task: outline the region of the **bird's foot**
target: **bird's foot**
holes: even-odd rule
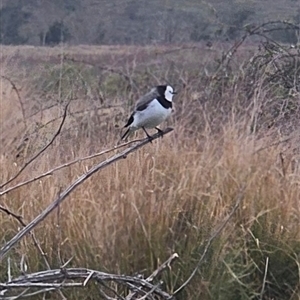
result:
[[[164,133],[160,128],[156,127],[155,128],[157,131],[160,136],[161,134],[161,138],[163,138],[163,133]]]
[[[153,137],[149,135],[150,136],[147,136],[150,143],[152,143]]]
[[[152,143],[153,137],[149,135],[145,128],[143,126],[142,128],[147,136],[148,140]]]

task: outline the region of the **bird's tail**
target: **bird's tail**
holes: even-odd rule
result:
[[[128,128],[124,134],[122,136],[120,140],[124,140],[123,139],[127,138],[130,133],[130,128]]]

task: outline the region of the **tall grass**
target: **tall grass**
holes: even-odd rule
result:
[[[173,76],[192,83],[182,89],[176,101],[176,115],[168,122],[176,128],[173,133],[143,148],[125,159],[93,176],[72,193],[66,201],[34,231],[52,267],[58,267],[73,257],[69,266],[80,266],[124,274],[142,273],[146,276],[171,254],[177,252],[180,259],[162,275],[166,289],[171,293],[187,279],[202,254],[208,239],[229,213],[243,187],[241,204],[236,213],[221,233],[213,242],[196,276],[182,293],[178,295],[178,299],[300,299],[300,267],[300,205],[299,174],[295,168],[291,168],[289,156],[281,158],[281,145],[265,147],[272,144],[272,139],[267,137],[259,140],[247,130],[249,124],[245,117],[241,119],[230,110],[226,118],[221,118],[222,113],[207,110],[207,104],[200,102],[205,86],[205,81],[190,64],[198,57],[191,55],[190,62],[182,62],[182,70],[175,70]],[[116,128],[127,116],[126,109],[122,113],[113,111],[108,113],[106,118],[94,112],[69,120],[63,133],[48,152],[42,155],[18,180],[30,178],[66,161],[116,144],[120,129]],[[2,205],[23,216],[25,221],[30,221],[42,211],[56,196],[64,188],[100,158],[76,164],[53,175],[11,192],[0,199]],[[30,271],[45,269],[43,259],[28,236],[9,255],[14,263],[12,276],[20,275],[18,264],[23,255]],[[1,167],[1,181],[5,182],[23,162],[19,161],[2,146]],[[18,231],[18,222],[1,212],[0,217],[0,236],[2,245]],[[110,91],[106,96],[104,104],[120,104],[120,93],[132,100],[135,94],[122,86],[122,90]],[[156,62],[146,68],[131,74],[133,79],[138,78],[138,72],[145,72],[148,77],[142,82],[147,87],[149,78],[157,78],[170,75],[159,73]],[[69,291],[65,294],[73,299],[97,299],[97,291],[88,286],[88,291]],[[229,87],[222,95],[224,100],[238,98],[240,91],[234,87],[235,95]],[[2,262],[0,273],[1,282],[7,279],[7,262]],[[29,103],[41,91],[29,89],[25,99]],[[38,148],[31,140],[31,147],[23,159],[28,159]],[[48,88],[46,93],[58,101],[58,91]],[[74,112],[79,102],[76,98],[70,105]],[[8,116],[4,115],[0,120],[7,126]],[[83,97],[88,105],[97,100]],[[73,98],[81,89],[73,86]],[[2,104],[9,106],[8,98],[2,97]],[[62,100],[66,100],[69,94],[64,92]],[[212,62],[206,60],[202,69]],[[70,81],[65,81],[71,90]],[[12,90],[9,97],[15,97]],[[41,124],[45,120],[40,116]]]

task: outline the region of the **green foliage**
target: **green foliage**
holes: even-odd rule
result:
[[[276,299],[289,300],[295,292],[295,288],[300,282],[298,261],[300,250],[300,242],[292,239],[286,239],[284,236],[285,235],[284,230],[279,234],[283,236],[280,239],[273,231],[267,230],[268,226],[271,230],[268,218],[265,216],[261,216],[251,228],[252,236],[253,238],[248,239],[247,243],[249,259],[256,265],[255,276],[257,282],[262,282],[266,271],[266,284],[264,292],[264,299]],[[271,227],[276,228],[277,224],[273,223]],[[267,257],[268,259],[268,264],[266,265]],[[273,222],[277,222],[275,218]]]

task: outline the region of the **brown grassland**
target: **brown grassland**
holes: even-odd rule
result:
[[[186,288],[178,295],[177,299],[231,300],[256,299],[300,300],[300,169],[298,164],[299,108],[294,107],[300,101],[299,91],[287,96],[285,86],[267,80],[273,65],[266,63],[266,69],[251,69],[258,47],[254,45],[242,45],[226,67],[217,69],[224,45],[214,45],[211,50],[200,44],[187,46],[99,47],[90,46],[43,48],[23,46],[17,47],[1,47],[1,153],[1,184],[6,182],[35,154],[50,141],[59,126],[65,104],[70,101],[67,117],[60,134],[50,146],[12,182],[1,190],[38,175],[64,163],[110,148],[117,144],[122,127],[136,99],[154,85],[168,81],[179,91],[175,99],[175,114],[162,126],[172,126],[174,131],[94,175],[78,187],[59,208],[33,230],[52,267],[58,268],[71,258],[70,267],[85,267],[108,272],[131,275],[137,273],[147,276],[174,252],[180,256],[161,276],[165,290],[172,294],[190,275],[202,254],[208,239],[222,223],[239,197],[243,198],[238,209],[223,230],[213,241],[196,275]],[[26,223],[35,218],[72,182],[96,163],[107,158],[108,154],[89,160],[85,160],[0,196],[0,205],[23,217]],[[28,235],[20,241],[0,264],[0,283],[7,280],[7,258],[10,257],[12,277],[20,276],[20,259],[25,261],[29,272],[46,269],[43,258]],[[0,235],[1,247],[18,232],[20,225],[17,220],[0,211]],[[99,299],[99,295],[92,282],[84,288],[62,290],[67,299]],[[288,98],[292,100],[285,106],[288,117],[275,105]],[[58,293],[47,294],[48,299],[61,298]],[[299,66],[294,71],[300,77]]]

